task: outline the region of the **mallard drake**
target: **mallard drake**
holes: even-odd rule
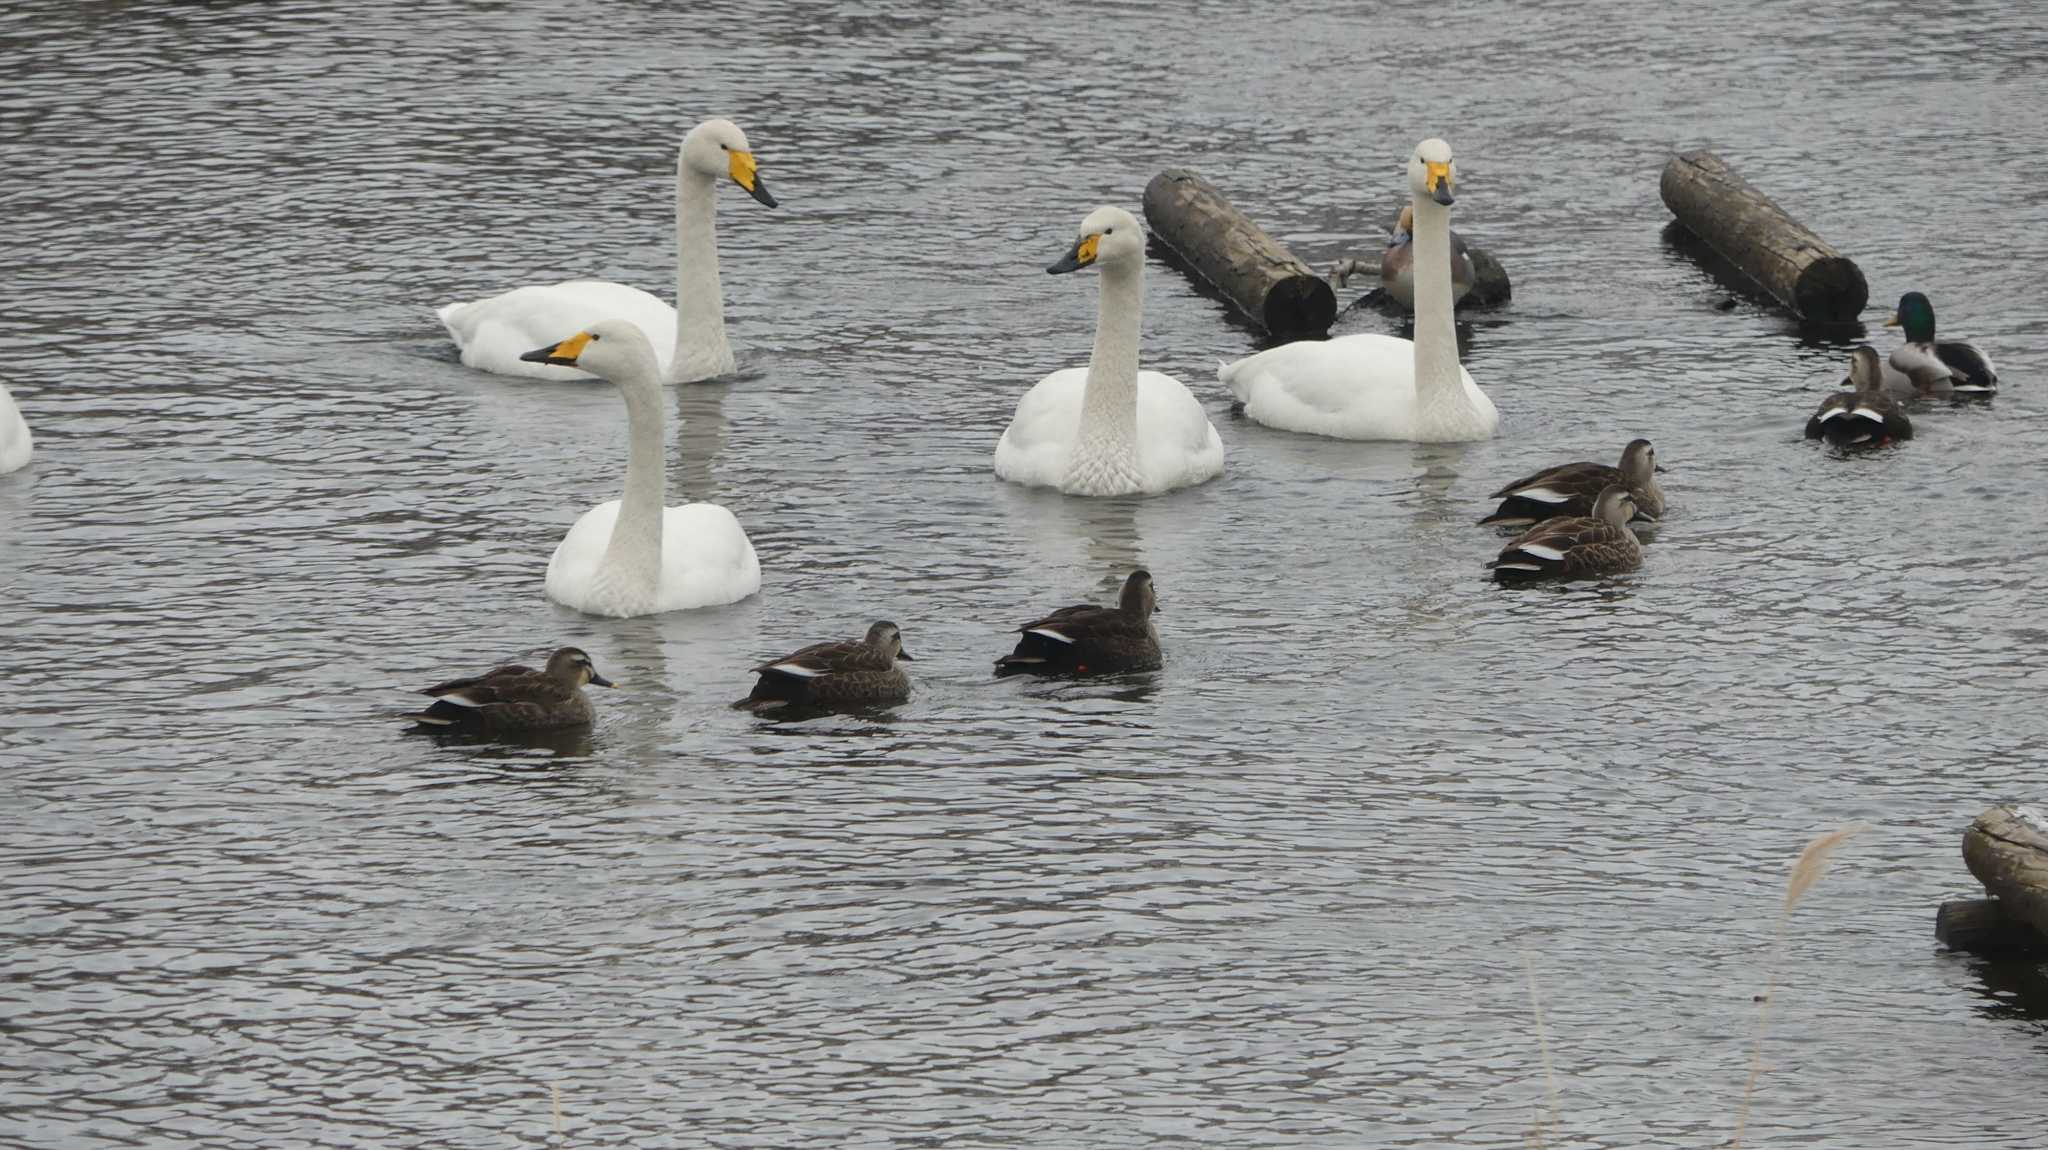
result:
[[[1902,327],[1907,341],[1889,354],[1888,363],[1892,375],[1886,382],[1894,391],[1910,386],[1911,393],[1923,396],[1958,393],[1987,394],[1997,391],[1997,374],[1989,357],[1968,342],[1936,340],[1935,313],[1927,296],[1916,291],[1903,294],[1894,314],[1887,320],[1886,327]]]
[[[1627,444],[1616,467],[1587,461],[1570,463],[1540,471],[1501,488],[1489,497],[1503,500],[1494,513],[1479,521],[1483,524],[1511,526],[1531,525],[1556,516],[1590,516],[1600,491],[1611,484],[1626,488],[1634,501],[1637,516],[1653,520],[1661,518],[1666,502],[1656,479],[1655,451],[1649,440],[1638,438]]]
[[[1600,490],[1591,517],[1561,516],[1543,521],[1509,542],[1490,566],[1500,582],[1519,582],[1551,577],[1573,578],[1614,574],[1639,568],[1643,548],[1627,524],[1637,511],[1628,489],[1615,483]]]
[[[1853,389],[1829,395],[1805,425],[1805,438],[1822,439],[1837,447],[1876,446],[1894,439],[1912,438],[1912,425],[1899,402],[1886,392],[1882,364],[1875,349],[1864,344],[1852,352],[1849,381]]]
[[[1150,573],[1138,569],[1126,579],[1117,607],[1086,604],[1064,607],[1016,629],[1022,634],[1013,652],[996,660],[997,675],[1021,673],[1062,674],[1098,674],[1157,669],[1162,663],[1162,655],[1151,617],[1157,610],[1157,598]]]
[[[896,664],[898,660],[915,660],[903,649],[899,626],[887,620],[873,623],[862,640],[818,642],[752,668],[759,677],[750,695],[732,706],[759,712],[791,706],[835,706],[901,703],[909,697],[911,686],[906,672]]]
[[[597,671],[587,653],[577,647],[562,647],[551,654],[543,671],[520,665],[501,666],[482,675],[439,683],[420,692],[436,699],[426,710],[404,716],[427,728],[472,730],[495,734],[545,730],[591,723],[594,712],[581,687],[588,684],[611,688],[616,685]]]
[[[1395,229],[1382,256],[1380,272],[1381,290],[1407,310],[1414,310],[1414,284],[1413,207],[1411,203],[1402,207]],[[1470,293],[1476,280],[1476,270],[1465,243],[1456,231],[1450,231],[1452,296],[1454,306]]]

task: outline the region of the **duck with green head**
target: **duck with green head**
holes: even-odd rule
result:
[[[1889,390],[1920,396],[1955,394],[1993,394],[1997,389],[1997,375],[1989,356],[1965,341],[1937,341],[1935,314],[1928,296],[1916,291],[1902,295],[1897,309],[1885,326],[1903,328],[1906,342],[1889,355],[1884,379]]]

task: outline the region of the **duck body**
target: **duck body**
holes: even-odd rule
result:
[[[1838,448],[1878,446],[1891,441],[1912,438],[1913,428],[1900,400],[1891,395],[1876,350],[1862,345],[1851,354],[1850,381],[1854,388],[1827,396],[1805,426],[1804,433],[1807,439],[1821,439]]]
[[[1252,420],[1279,429],[1348,439],[1447,442],[1488,439],[1500,423],[1494,405],[1459,362],[1453,307],[1449,215],[1455,172],[1449,145],[1435,138],[1419,144],[1409,163],[1414,225],[1414,341],[1374,333],[1289,343],[1219,367],[1218,376]]]
[[[1122,209],[1104,206],[1083,219],[1079,237],[1067,255],[1047,269],[1056,275],[1098,265],[1101,272],[1096,338],[1088,367],[1056,370],[1023,394],[994,451],[994,471],[1004,480],[1030,486],[1052,487],[1067,495],[1106,496],[1161,493],[1206,482],[1223,472],[1224,452],[1220,437],[1191,391],[1171,376],[1138,368],[1145,238],[1134,216]]]
[[[646,291],[618,283],[584,279],[514,289],[486,299],[443,306],[436,311],[466,366],[495,373],[534,379],[588,379],[588,373],[564,365],[538,362],[526,357],[528,349],[560,342],[607,319],[632,322],[656,345],[659,377],[666,382],[691,382],[733,373],[737,365],[725,334],[715,231],[716,183],[727,178],[769,208],[777,205],[761,180],[746,135],[730,121],[714,118],[700,123],[686,135],[678,151],[676,186],[676,305],[672,307]]]
[[[421,691],[437,700],[424,710],[407,716],[422,728],[472,731],[495,734],[548,730],[590,724],[595,714],[582,689],[587,683],[611,688],[614,684],[597,672],[586,653],[567,646],[553,653],[545,669],[537,670],[521,665],[503,665],[482,675],[442,682]]]
[[[863,640],[816,643],[752,668],[758,678],[750,695],[732,705],[736,708],[762,712],[787,708],[883,705],[907,701],[911,691],[909,676],[896,662],[912,658],[902,647],[898,625],[884,621],[873,624]]]
[[[1406,310],[1413,310],[1415,285],[1412,206],[1404,206],[1389,243],[1382,255],[1380,274],[1382,292]],[[1476,270],[1467,246],[1458,233],[1453,229],[1450,233],[1452,298],[1454,305],[1462,301],[1470,292],[1476,282]]]
[[[1541,522],[1510,541],[1490,566],[1497,580],[1506,584],[1553,578],[1571,579],[1622,573],[1637,569],[1641,565],[1642,545],[1627,525],[1636,510],[1625,488],[1613,484],[1603,490],[1597,500],[1595,516],[1559,516]]]
[[[1156,611],[1156,596],[1149,573],[1141,570],[1128,577],[1116,607],[1085,604],[1064,607],[1017,628],[1020,637],[1012,653],[995,661],[998,676],[1022,673],[1057,675],[1111,674],[1158,669],[1164,661],[1151,615]]]
[[[6,388],[0,385],[0,474],[6,474],[25,467],[33,455],[33,438],[25,419]]]
[[[1886,326],[1902,327],[1907,341],[1890,353],[1885,362],[1885,388],[1898,397],[1995,394],[1999,378],[1989,356],[1968,342],[1937,340],[1935,315],[1931,303],[1922,292],[1906,292]]]
[[[1655,452],[1649,441],[1637,439],[1625,447],[1618,467],[1583,460],[1539,471],[1500,488],[1489,497],[1502,500],[1495,512],[1480,521],[1483,525],[1528,526],[1558,516],[1591,516],[1600,490],[1617,484],[1630,492],[1639,518],[1660,519],[1665,509],[1664,494],[1655,478]]]
[[[557,546],[547,566],[545,592],[556,601],[589,614],[624,617],[726,604],[753,594],[761,586],[758,559],[744,530],[729,510],[709,502],[665,507],[666,470],[661,394],[654,350],[637,328],[624,320],[605,320],[553,346],[526,353],[530,361],[574,365],[612,380],[626,405],[629,445],[623,496],[585,511]]]

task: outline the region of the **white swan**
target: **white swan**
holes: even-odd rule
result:
[[[678,153],[676,188],[676,308],[639,289],[605,281],[581,280],[520,288],[479,301],[446,305],[437,311],[467,366],[495,373],[547,379],[587,378],[584,373],[530,361],[523,354],[539,344],[561,341],[603,319],[624,319],[640,327],[658,349],[661,378],[671,382],[691,382],[733,373],[736,363],[725,335],[714,225],[716,180],[723,175],[771,209],[777,203],[757,174],[757,166],[744,133],[729,120],[714,118],[700,123],[685,136]]]
[[[1439,138],[1419,143],[1408,164],[1414,220],[1414,342],[1377,334],[1357,334],[1328,340],[1293,342],[1219,367],[1219,376],[1253,420],[1276,428],[1349,439],[1437,442],[1485,439],[1494,434],[1499,422],[1495,406],[1459,363],[1453,312],[1449,213],[1456,173],[1450,146]]]
[[[1054,487],[1067,494],[1091,496],[1158,493],[1205,482],[1223,471],[1224,453],[1220,438],[1199,402],[1182,383],[1163,373],[1138,370],[1144,237],[1136,219],[1125,210],[1105,206],[1087,215],[1071,252],[1047,270],[1057,275],[1093,264],[1101,268],[1098,325],[1089,367],[1056,370],[1020,397],[1013,419],[997,444],[993,465],[999,477],[1019,484]]]
[[[623,497],[585,511],[555,550],[546,571],[548,597],[585,613],[623,617],[731,603],[754,593],[760,586],[759,562],[747,536],[729,509],[705,502],[664,508],[666,483],[660,382],[654,349],[637,327],[623,320],[603,320],[559,343],[526,353],[529,362],[575,366],[612,380],[625,400],[629,427],[629,452]]]
[[[0,386],[0,474],[6,474],[26,466],[32,454],[33,442],[27,423],[4,386]]]

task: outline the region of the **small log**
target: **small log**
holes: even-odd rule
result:
[[[1963,854],[1967,867],[2011,915],[2048,937],[2048,808],[2024,804],[2008,804],[1992,808],[1975,819],[1963,836]]]
[[[1145,215],[1154,235],[1259,327],[1276,336],[1326,333],[1337,313],[1335,294],[1328,283],[1233,205],[1222,192],[1195,173],[1182,169],[1167,169],[1148,182],[1143,199]]]
[[[1935,930],[1937,941],[1950,948],[1987,956],[2010,957],[2048,956],[2048,939],[2008,912],[1998,899],[1970,899],[1945,902],[1938,908]]]
[[[1787,308],[1804,319],[1830,323],[1853,323],[1869,300],[1868,284],[1859,267],[1793,218],[1709,150],[1696,150],[1675,155],[1665,166],[1660,183],[1661,198],[1679,222]]]
[[[1468,252],[1473,262],[1475,276],[1472,289],[1463,303],[1476,306],[1492,306],[1509,301],[1512,295],[1511,284],[1503,265],[1490,252],[1468,244]]]

